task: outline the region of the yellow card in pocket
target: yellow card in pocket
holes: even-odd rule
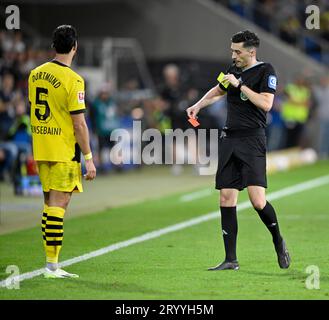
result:
[[[223,81],[223,79],[225,75],[222,71],[217,78],[217,81],[220,83],[226,88],[229,86],[229,82],[226,80]]]

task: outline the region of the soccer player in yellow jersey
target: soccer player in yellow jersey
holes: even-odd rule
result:
[[[29,77],[29,99],[31,107],[31,127],[33,143],[33,154],[38,166],[39,174],[44,193],[44,208],[42,220],[42,230],[46,256],[46,265],[44,276],[48,278],[78,277],[78,275],[69,273],[59,268],[58,263],[59,253],[62,246],[63,236],[63,222],[64,214],[70,200],[72,192],[82,192],[80,155],[82,150],[85,160],[86,169],[85,180],[93,180],[97,173],[93,162],[89,139],[89,134],[84,115],[86,109],[84,101],[84,79],[70,68],[74,56],[77,50],[77,32],[71,25],[61,25],[53,31],[53,47],[56,52],[54,60],[43,64],[32,70]]]

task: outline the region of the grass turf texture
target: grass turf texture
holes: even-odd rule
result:
[[[287,270],[282,270],[278,267],[275,253],[269,233],[252,208],[239,212],[238,256],[241,270],[236,271],[208,272],[207,268],[220,262],[224,256],[222,237],[219,226],[219,219],[212,220],[104,255],[66,267],[66,271],[80,274],[80,279],[45,279],[41,276],[21,282],[19,290],[0,288],[0,299],[201,299],[329,299],[328,232],[328,213],[329,201],[328,184],[272,201],[277,212],[281,230],[285,238],[292,257],[292,266]],[[191,202],[180,202],[181,193],[159,199],[128,206],[121,207],[91,215],[66,220],[64,226],[64,242],[61,254],[61,261],[122,241],[217,210],[217,193]],[[5,279],[9,275],[5,273],[6,265],[18,265],[21,273],[41,268],[44,263],[44,257],[40,227],[30,229],[0,236],[0,280]],[[328,174],[328,162],[319,162],[317,164],[270,176],[268,193],[299,183]],[[307,277],[306,268],[310,265],[317,265],[320,270],[320,290],[310,290],[306,288],[305,283]],[[247,192],[240,192],[239,202],[247,201]]]

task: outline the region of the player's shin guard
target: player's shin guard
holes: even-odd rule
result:
[[[272,236],[274,245],[276,246],[280,244],[282,242],[282,238],[280,232],[276,214],[274,209],[270,203],[268,202],[267,201],[265,206],[262,210],[256,209],[254,209],[258,212],[259,216],[270,232]]]
[[[58,259],[61,247],[62,247],[63,233],[63,220],[65,212],[65,209],[58,207],[48,207],[46,211],[47,217],[45,229],[46,247],[46,255],[47,263],[56,264],[58,263]]]
[[[237,260],[236,251],[236,243],[238,228],[236,209],[236,207],[220,207],[221,215],[221,221],[223,237],[225,249],[226,257],[225,256],[225,261],[231,261],[229,262],[235,261]]]

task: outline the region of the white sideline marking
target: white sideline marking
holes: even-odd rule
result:
[[[179,201],[182,202],[186,202],[193,201],[193,200],[201,198],[212,195],[214,193],[214,189],[206,188],[208,189],[205,189],[190,193],[184,195],[180,197]]]
[[[62,262],[58,266],[63,267],[67,266],[96,257],[139,243],[160,237],[161,236],[173,232],[214,219],[219,217],[219,212],[215,211],[180,223],[157,230],[114,244],[108,246]],[[329,183],[329,175],[328,175],[285,188],[279,191],[274,192],[267,195],[267,200],[274,200],[320,186],[324,185]],[[0,287],[6,287],[9,282],[13,284],[13,281],[21,281],[33,278],[44,273],[44,268],[38,269],[31,272],[24,273],[18,276],[3,280],[0,283]],[[246,201],[236,206],[239,211],[252,207],[249,201]]]

